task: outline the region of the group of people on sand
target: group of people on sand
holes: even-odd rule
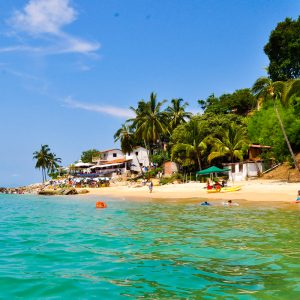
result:
[[[215,181],[216,182],[212,181],[209,177],[209,179],[207,179],[207,190],[218,189],[222,189],[220,188],[225,187],[226,183],[224,179]]]

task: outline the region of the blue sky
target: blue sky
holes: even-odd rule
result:
[[[0,186],[20,185],[40,181],[40,172],[34,169],[33,152],[39,149],[41,144],[47,144],[63,160],[64,166],[80,158],[81,151],[92,148],[103,149],[114,147],[113,134],[130,114],[128,106],[135,106],[138,100],[147,99],[152,91],[156,92],[159,99],[183,98],[190,103],[190,109],[194,112],[199,111],[197,100],[206,98],[212,93],[218,95],[251,86],[258,77],[264,75],[268,60],[263,51],[271,30],[286,17],[298,18],[300,8],[300,1],[264,0],[196,0],[71,0],[0,0],[0,65],[1,99],[0,135],[1,139],[0,156]]]

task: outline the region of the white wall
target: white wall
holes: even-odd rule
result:
[[[124,155],[121,150],[117,149],[112,149],[114,150],[110,150],[106,152],[103,152],[103,157],[102,159],[110,161],[113,160],[118,159],[125,158]],[[114,158],[114,154],[116,155]]]
[[[127,153],[126,158],[127,159],[131,159],[134,166],[131,167],[131,170],[138,172],[140,172],[139,162],[140,163],[142,164],[142,168],[144,166],[148,167],[149,166],[149,162],[147,150],[145,148],[141,147],[136,147],[133,152],[128,155]],[[137,156],[136,154],[137,152]]]
[[[229,174],[229,180],[238,181],[242,181],[247,179],[247,177],[258,177],[257,166],[261,173],[263,170],[262,162],[255,162],[257,163],[251,162],[245,162],[244,164],[243,162],[242,169],[240,163],[236,163],[228,166],[231,170],[234,170],[234,172],[230,171]]]

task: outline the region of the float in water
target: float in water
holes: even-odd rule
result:
[[[97,203],[96,201],[96,208],[107,208],[107,204],[106,203],[102,201],[98,201]]]

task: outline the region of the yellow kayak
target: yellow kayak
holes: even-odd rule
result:
[[[220,193],[225,192],[232,192],[239,191],[241,188],[241,186],[236,186],[232,187],[227,187],[219,189],[217,189],[207,190],[207,193],[217,193],[222,192]]]
[[[241,190],[241,186],[235,186],[233,187],[226,187],[221,189],[221,192],[232,192]]]

